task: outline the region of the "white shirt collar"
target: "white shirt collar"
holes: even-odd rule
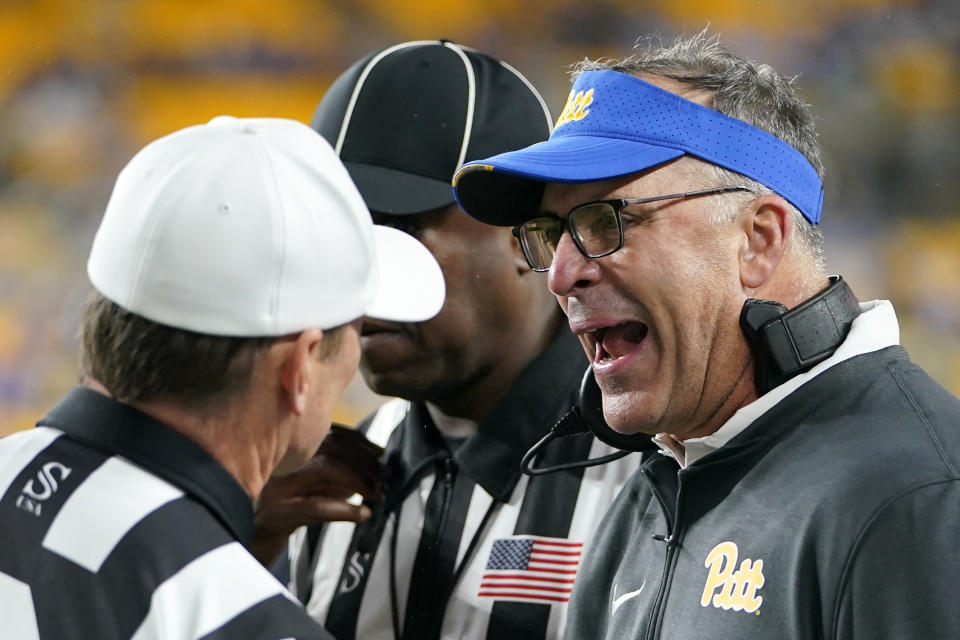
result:
[[[657,434],[653,439],[661,448],[661,453],[674,458],[684,468],[724,445],[762,415],[802,385],[828,369],[850,358],[899,344],[899,326],[892,304],[887,300],[876,300],[859,304],[861,313],[853,322],[847,337],[830,358],[820,363],[805,373],[795,376],[739,410],[715,432],[707,436],[687,439],[681,448],[670,442],[668,434]]]

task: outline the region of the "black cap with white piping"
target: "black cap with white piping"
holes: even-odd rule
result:
[[[469,48],[443,40],[401,43],[372,53],[355,63],[334,82],[319,104],[310,124],[335,147],[371,211],[395,215],[412,214],[445,206],[455,202],[450,182],[457,167],[464,162],[528,146],[548,138],[552,120],[542,99],[525,77],[507,64]]]

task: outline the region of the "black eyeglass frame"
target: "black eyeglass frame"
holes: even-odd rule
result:
[[[739,191],[744,191],[755,193],[754,189],[741,185],[724,186],[673,194],[640,198],[599,200],[586,202],[573,207],[568,213],[566,219],[555,216],[541,216],[528,220],[513,227],[512,232],[519,242],[528,265],[533,271],[540,272],[549,271],[549,266],[542,268],[535,267],[531,258],[531,252],[523,232],[525,226],[536,221],[549,220],[566,220],[566,229],[570,234],[581,254],[588,258],[600,258],[614,253],[623,247],[625,240],[621,215],[622,211],[626,206],[649,203],[671,199],[682,199],[699,196]],[[584,208],[598,204],[605,204],[610,206],[613,211],[617,225],[618,237],[618,242],[615,247],[601,253],[591,254],[585,247],[581,236],[575,227],[573,221],[575,212]]]

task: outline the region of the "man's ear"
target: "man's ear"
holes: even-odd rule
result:
[[[316,359],[316,354],[323,336],[322,330],[318,328],[312,328],[302,332],[296,337],[283,365],[281,381],[285,400],[291,412],[299,416],[304,414],[307,408],[311,383],[314,382],[310,373]]]
[[[744,240],[739,257],[741,282],[744,288],[754,290],[759,288],[771,278],[784,256],[794,233],[794,221],[790,205],[781,197],[775,194],[762,196],[753,200],[748,206],[748,213],[741,218]]]

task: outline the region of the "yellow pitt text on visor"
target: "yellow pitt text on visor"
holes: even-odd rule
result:
[[[583,119],[589,112],[588,106],[593,102],[594,89],[591,88],[585,92],[581,90],[575,94],[571,91],[565,106],[558,119],[554,127],[555,129],[571,121]]]

